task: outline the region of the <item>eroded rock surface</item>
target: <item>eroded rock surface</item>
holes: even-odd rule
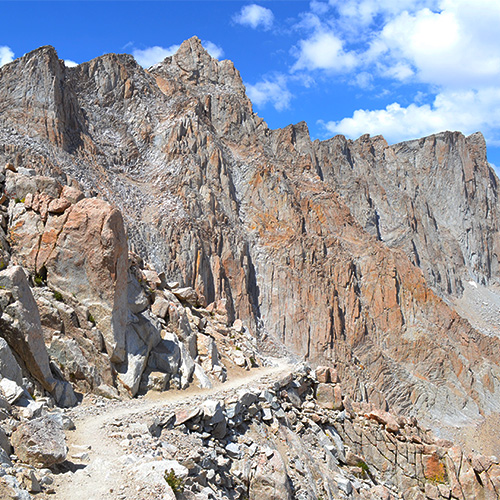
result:
[[[67,449],[65,443],[65,436],[61,420],[55,417],[45,416],[31,420],[20,425],[12,435],[12,444],[17,455],[23,462],[36,466],[40,468],[49,467],[62,462],[66,459]]]
[[[499,391],[498,338],[477,331],[443,300],[460,293],[466,275],[485,284],[496,283],[498,236],[496,178],[487,164],[480,135],[443,134],[390,147],[381,139],[363,137],[353,143],[340,137],[325,142],[311,141],[305,123],[272,131],[253,111],[240,77],[231,62],[212,60],[197,38],[191,38],[175,54],[146,72],[128,55],[106,55],[74,68],[65,68],[51,47],[43,47],[0,69],[0,109],[4,126],[0,132],[0,158],[16,169],[34,169],[39,177],[57,178],[61,187],[76,181],[88,196],[97,193],[122,211],[132,249],[150,264],[160,281],[144,276],[151,290],[161,283],[154,300],[161,341],[151,329],[136,331],[154,294],[141,285],[127,299],[127,333],[105,324],[104,316],[91,314],[118,371],[89,384],[112,387],[120,377],[123,385],[133,395],[142,382],[160,386],[158,365],[178,367],[177,376],[166,372],[174,383],[184,388],[198,370],[196,356],[200,346],[207,351],[201,367],[211,366],[210,348],[198,335],[223,336],[217,325],[204,322],[213,313],[224,319],[225,328],[235,323],[275,353],[286,347],[314,362],[335,362],[344,388],[356,399],[421,417],[431,423],[465,424],[500,409]],[[70,242],[92,245],[99,240],[100,251],[106,253],[114,229],[120,226],[109,207],[110,226],[95,239],[75,239],[71,228],[82,227],[85,209],[98,216],[102,201],[72,199],[49,183],[11,207],[12,229],[26,243],[16,250],[23,262],[46,262],[48,285],[56,286],[62,260],[50,261],[50,242],[63,236]],[[121,278],[136,286],[131,276],[113,275],[113,266],[123,262],[113,253],[99,265],[114,297],[121,297]],[[233,351],[232,358],[243,367],[252,360]],[[106,315],[118,306],[110,296],[104,298]],[[437,193],[453,193],[452,207]],[[98,333],[85,337],[98,349]],[[44,91],[51,81],[58,81],[58,90]],[[71,255],[61,239],[61,257]],[[81,325],[91,319],[76,312]],[[40,130],[41,117],[46,117],[46,130]]]

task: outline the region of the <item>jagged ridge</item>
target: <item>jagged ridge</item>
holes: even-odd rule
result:
[[[194,288],[206,304],[225,298],[229,323],[238,317],[259,337],[273,336],[308,359],[335,361],[347,386],[379,404],[389,403],[405,412],[452,422],[471,420],[498,408],[497,339],[480,335],[431,291],[429,285],[444,295],[460,293],[460,282],[467,273],[487,283],[497,279],[496,248],[496,179],[485,163],[480,140],[453,134],[389,147],[382,139],[365,137],[353,143],[340,137],[324,142],[311,142],[305,123],[273,131],[253,111],[233,64],[212,60],[195,37],[182,45],[178,53],[145,72],[130,56],[107,55],[68,70],[58,61],[53,49],[42,48],[0,70],[3,157],[20,165],[30,165],[40,173],[75,177],[88,192],[98,193],[122,209],[133,247],[168,276]],[[431,162],[439,180],[443,166],[462,161],[467,193],[460,185],[461,212],[471,229],[469,241],[445,225],[453,217],[445,205],[434,204],[441,183],[434,184],[435,191],[420,189],[418,197],[399,197],[401,183],[391,172],[425,171],[421,166]],[[410,214],[394,229],[396,207]],[[16,76],[33,67],[29,84]],[[64,136],[69,115],[73,121],[71,139]],[[62,92],[48,92],[56,75]],[[24,84],[34,86],[31,100],[26,101]],[[485,202],[489,208],[484,222],[478,214]],[[409,179],[406,192],[416,189],[416,181]],[[426,230],[432,227],[433,241],[427,241]],[[26,120],[31,113],[44,119]],[[454,184],[455,177],[452,173],[445,182]],[[480,194],[487,187],[486,199]]]

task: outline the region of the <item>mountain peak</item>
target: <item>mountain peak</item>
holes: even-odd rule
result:
[[[208,56],[211,60],[212,58],[208,52],[203,46],[201,40],[196,36],[194,36],[182,42],[176,54],[176,55],[187,54],[191,54],[206,58]]]
[[[208,51],[204,48],[201,41],[197,36],[194,36],[183,42],[175,54],[166,58],[160,63],[150,68],[150,72],[156,76],[179,82],[190,87],[198,87],[212,84],[229,86],[241,93],[246,92],[239,72],[231,61],[227,60],[220,61],[210,55]]]

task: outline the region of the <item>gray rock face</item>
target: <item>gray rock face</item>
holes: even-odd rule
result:
[[[62,419],[52,416],[44,416],[21,424],[12,435],[12,442],[16,455],[24,462],[39,467],[49,467],[55,464],[63,462],[66,458],[67,450],[65,443],[65,435],[63,430]]]
[[[391,404],[411,414],[470,421],[487,412],[500,410],[499,340],[480,334],[435,295],[430,286],[443,295],[460,293],[460,283],[466,273],[483,282],[495,282],[498,231],[496,219],[496,178],[485,164],[481,138],[446,134],[389,148],[382,140],[363,138],[352,144],[342,138],[312,143],[304,123],[272,131],[253,111],[238,73],[230,62],[217,62],[208,55],[195,37],[182,45],[178,53],[146,72],[129,56],[108,55],[69,69],[63,67],[53,49],[44,47],[1,69],[0,110],[6,125],[0,129],[0,158],[64,180],[67,175],[76,179],[87,193],[98,192],[123,211],[133,249],[165,274],[165,282],[178,282],[230,326],[238,317],[249,332],[272,343],[277,353],[282,345],[313,361],[337,360],[343,384],[353,392],[360,387],[367,400]],[[124,329],[128,304],[126,282],[114,282],[114,268],[126,266],[120,251],[96,267],[109,277],[107,289],[117,291],[91,312],[105,338],[107,351],[133,394],[145,369],[147,356],[155,347],[136,330]],[[192,379],[197,346],[197,329],[178,304],[168,298],[168,323],[184,342],[179,343],[181,380],[171,378],[183,388]],[[81,275],[76,291],[63,278],[72,247],[80,245],[68,228],[67,243],[49,266],[49,284],[64,286],[83,297],[89,288]],[[105,232],[86,246],[109,250],[114,228],[120,227],[118,213],[112,212]],[[43,212],[25,218],[25,238],[45,220]],[[53,214],[52,234],[57,234],[55,221],[64,203],[47,204],[47,222]],[[146,305],[141,292],[130,297],[136,312]],[[455,200],[451,209],[439,194],[445,189]],[[82,211],[73,225],[91,224]],[[47,130],[41,130],[40,116],[49,116]],[[240,365],[248,366],[245,356],[234,356]],[[71,208],[86,206],[91,202],[82,200]],[[99,272],[93,274],[99,291]],[[115,275],[126,281],[126,271]],[[416,186],[422,176],[425,189]],[[166,323],[165,303],[160,311]]]
[[[11,380],[15,382],[19,385],[22,385],[22,372],[20,367],[12,353],[10,348],[6,341],[2,338],[0,338],[0,378],[4,377]]]
[[[276,450],[270,458],[263,454],[257,458],[257,467],[253,476],[250,482],[249,495],[249,500],[260,500],[264,498],[271,500],[289,500],[293,499],[290,485],[290,481],[286,471],[286,467],[283,459]]]
[[[49,365],[49,360],[44,341],[39,313],[25,274],[21,267],[15,266],[0,272],[0,285],[12,291],[14,301],[6,307],[0,319],[0,325],[3,336],[23,361],[33,376],[42,383],[45,388],[50,391],[54,388],[55,384]]]
[[[370,233],[390,247],[403,249],[415,265],[422,269],[428,282],[443,296],[462,295],[463,281],[472,279],[481,284],[496,284],[499,279],[499,212],[497,179],[487,161],[485,140],[479,132],[466,138],[460,133],[446,132],[418,140],[405,142],[391,146],[381,137],[363,136],[356,141],[349,141],[340,136],[320,144],[315,152],[325,179],[342,197],[359,223]]]

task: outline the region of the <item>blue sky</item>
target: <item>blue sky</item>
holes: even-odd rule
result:
[[[269,1],[200,1],[61,1],[53,2],[1,1],[0,65],[42,45],[52,44],[68,65],[83,62],[108,52],[131,53],[146,67],[172,53],[183,40],[197,34],[211,54],[221,59],[231,59],[240,71],[256,111],[274,128],[306,120],[313,138],[324,139],[340,133],[354,139],[365,133],[384,135],[390,143],[423,136],[443,130],[459,130],[467,134],[480,130],[487,138],[489,162],[500,166],[500,0],[355,0]]]

